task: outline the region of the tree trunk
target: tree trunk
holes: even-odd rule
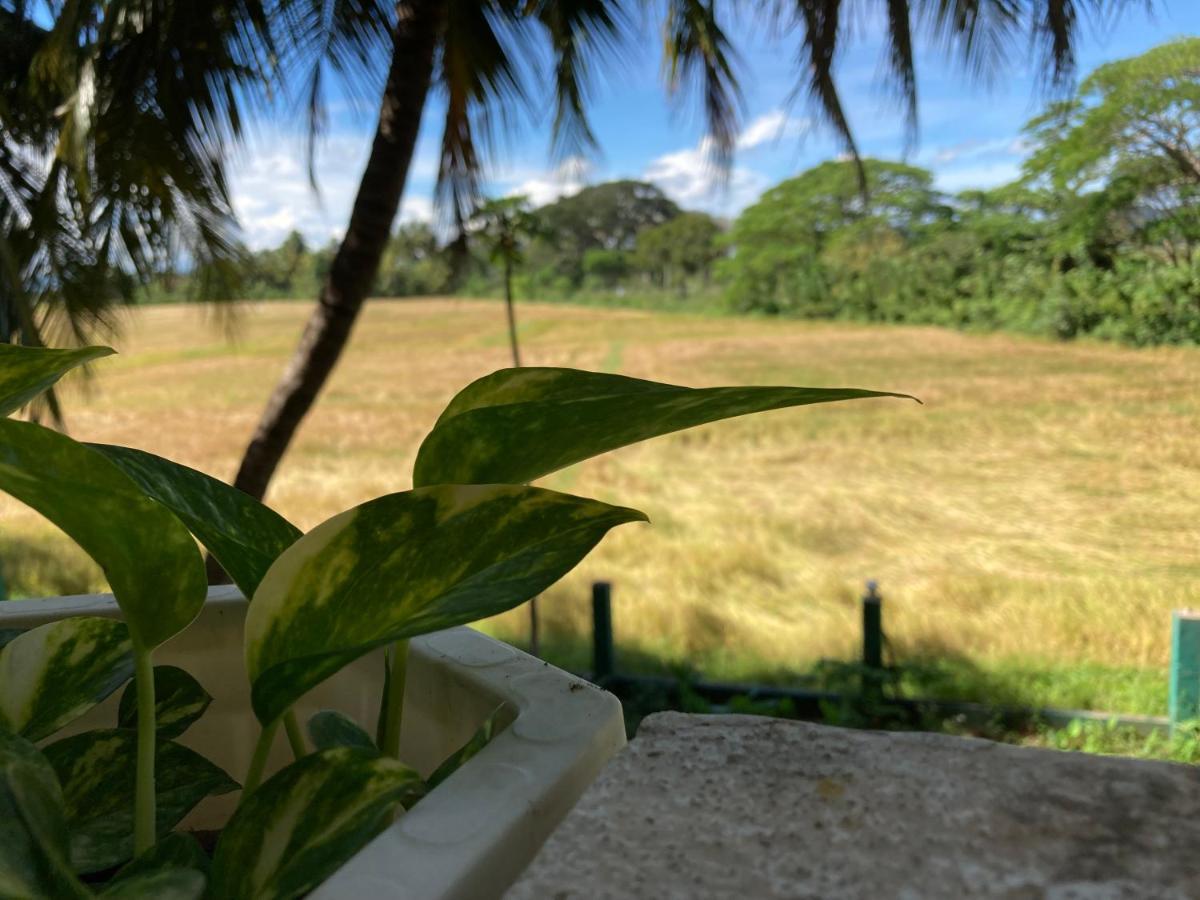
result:
[[[439,0],[414,0],[397,4],[397,22],[393,38],[393,53],[382,99],[376,134],[345,234],[297,348],[273,392],[246,451],[234,483],[236,487],[260,499],[294,435],[342,353],[365,298],[373,282],[400,203],[432,77],[434,58],[446,6]]]
[[[514,367],[521,367],[515,312],[512,290],[512,262],[506,258],[504,269],[505,301],[511,349]],[[530,626],[530,641],[529,645],[530,653],[536,657],[540,656],[540,635],[537,597],[532,597],[529,602]]]
[[[504,272],[505,288],[505,299],[510,341],[514,367],[521,367],[519,347],[511,282],[511,273],[512,263],[506,259]]]

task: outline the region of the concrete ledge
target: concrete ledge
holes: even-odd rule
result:
[[[1200,770],[1179,765],[1040,750],[941,735],[858,731],[749,716],[692,716],[666,712],[645,719],[635,740],[608,765],[507,896],[513,900],[593,898],[969,898],[1097,898],[1200,898]]]

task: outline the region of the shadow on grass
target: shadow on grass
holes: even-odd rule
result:
[[[854,727],[899,728],[954,732],[1009,739],[1011,730],[1001,708],[1048,708],[1101,711],[1116,714],[1164,715],[1166,704],[1166,673],[1157,669],[1021,660],[982,665],[943,645],[921,644],[890,654],[876,690],[864,692],[864,670],[858,660],[826,660],[794,668],[766,667],[750,672],[735,685],[717,684],[702,671],[639,649],[618,645],[615,649],[617,678],[607,685],[623,700],[630,735],[644,716],[664,709],[691,712],[742,712],[810,719]],[[549,663],[588,676],[593,671],[591,639],[558,633],[543,641],[542,655]],[[974,717],[970,721],[931,712],[914,713],[909,702],[926,699],[980,704],[998,709],[994,719]],[[775,688],[841,695],[838,700],[795,701],[779,697]],[[1032,734],[1036,727],[1032,724],[1021,732]]]

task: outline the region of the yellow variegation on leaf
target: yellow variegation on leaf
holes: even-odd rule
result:
[[[229,900],[289,900],[309,893],[390,823],[399,799],[421,782],[417,773],[395,760],[366,749],[343,747],[312,753],[275,774],[244,801],[223,831],[213,862],[211,896]]]
[[[125,862],[134,856],[136,769],[137,734],[130,729],[101,729],[74,735],[47,745],[42,751],[62,785],[70,834],[70,859],[77,872],[96,872]],[[166,834],[204,798],[234,791],[240,786],[221,769],[191,749],[173,741],[158,739],[155,745],[156,790],[157,796],[154,826],[158,837]]]
[[[149,496],[171,510],[218,561],[247,598],[252,597],[265,573],[276,558],[302,534],[300,530],[263,503],[240,490],[200,471],[143,451],[114,445],[89,444],[123,471]]]
[[[101,346],[87,347],[71,350],[23,346],[0,342],[0,416],[7,416],[54,385],[65,373],[78,366],[114,353],[111,348]]]
[[[255,713],[264,725],[269,724],[306,691],[358,657],[385,644],[484,618],[513,608],[548,587],[577,564],[614,525],[646,519],[641,512],[546,490],[512,485],[459,486],[441,485],[380,497],[330,519],[293,544],[271,567],[250,604],[245,627],[245,651]]]
[[[0,488],[39,512],[69,535],[102,567],[127,623],[135,648],[152,649],[183,629],[196,617],[206,597],[207,585],[202,558],[188,529],[167,509],[147,496],[135,483],[101,454],[66,436],[35,424],[6,419],[0,421]]]
[[[129,633],[123,622],[97,617],[74,617],[30,629],[0,648],[0,725],[33,741],[47,737],[90,709],[131,678],[133,666]]]
[[[91,894],[76,877],[68,862],[68,835],[62,791],[52,768],[34,744],[0,727],[0,898],[86,898]]]
[[[454,397],[422,444],[414,466],[413,485],[526,483],[582,460],[650,438],[728,418],[790,407],[846,400],[891,397],[912,398],[907,395],[850,388],[762,387],[690,388],[616,375],[561,368],[503,369],[473,382]]]

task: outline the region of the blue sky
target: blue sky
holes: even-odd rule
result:
[[[772,185],[840,152],[840,146],[827,130],[813,126],[803,99],[788,103],[796,83],[797,36],[773,36],[752,25],[731,28],[740,49],[745,111],[734,168],[723,185],[714,180],[704,147],[703,124],[695,108],[672,103],[662,85],[659,26],[650,20],[608,78],[596,85],[591,109],[600,150],[588,158],[550,159],[547,122],[524,120],[522,127],[489,161],[486,185],[490,194],[524,193],[540,204],[588,184],[622,177],[641,178],[657,184],[683,206],[731,218]],[[917,38],[920,139],[905,158],[933,171],[940,189],[951,191],[1002,184],[1017,175],[1024,153],[1020,129],[1046,99],[1032,54],[1020,45],[989,85],[976,84],[929,39]],[[294,227],[317,245],[342,234],[373,131],[373,110],[355,113],[350,105],[333,97],[331,123],[317,158],[318,195],[308,185],[299,123],[277,123],[257,133],[239,155],[232,178],[236,208],[248,242],[255,248],[275,245]],[[851,22],[853,37],[845,41],[837,70],[843,101],[863,153],[891,159],[904,158],[906,148],[903,112],[882,86],[880,23],[865,16]],[[1116,21],[1084,23],[1078,50],[1080,75],[1104,62],[1137,54],[1172,37],[1200,34],[1199,0],[1161,0],[1151,17],[1136,3]],[[401,213],[405,219],[431,219],[437,143],[436,103],[431,105],[422,130]]]

